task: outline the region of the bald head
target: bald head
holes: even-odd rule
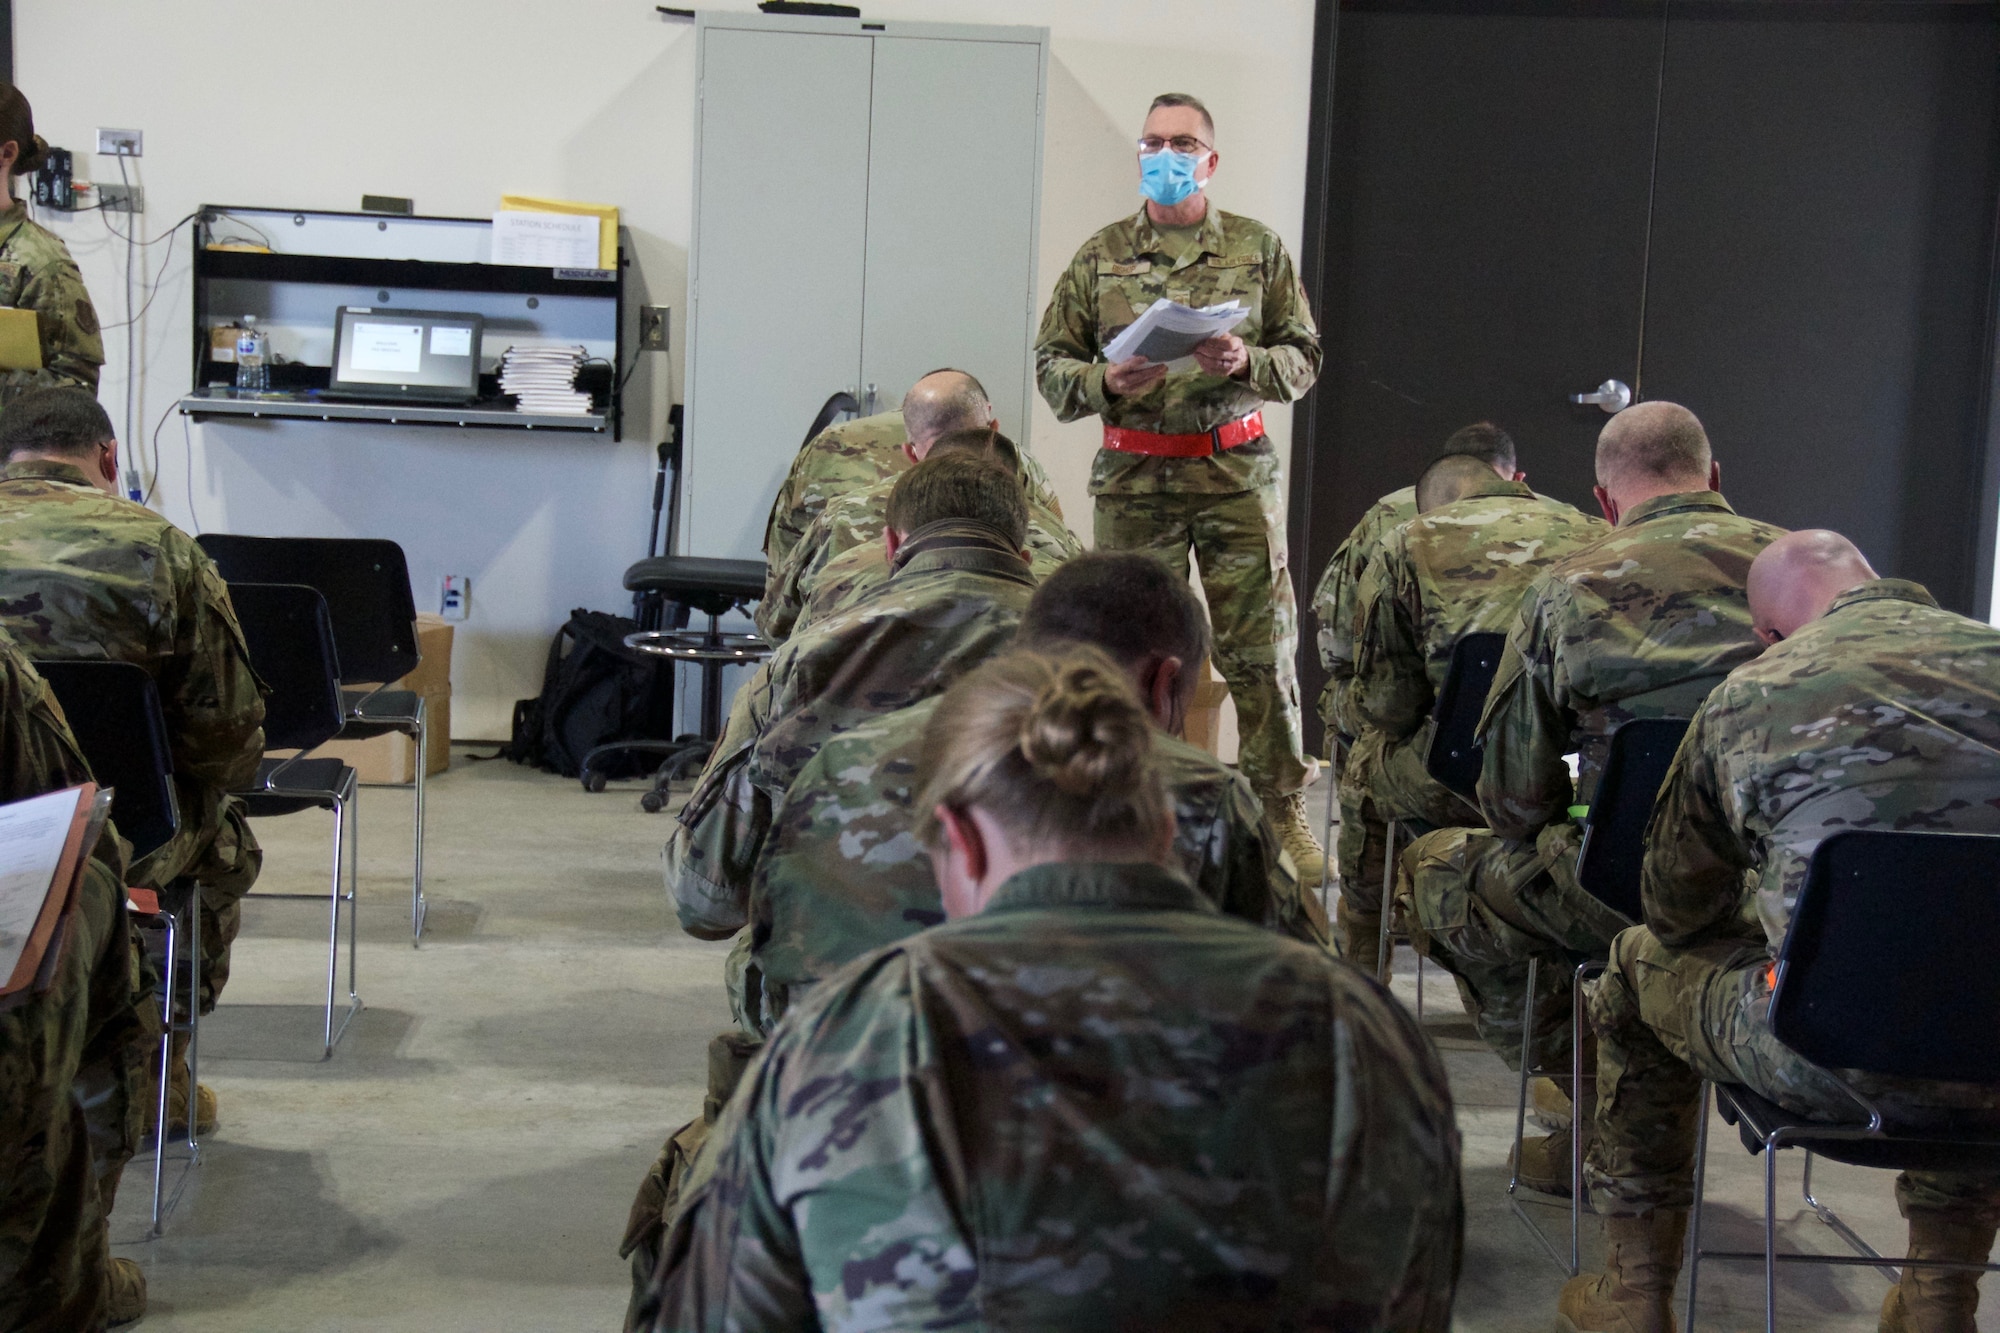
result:
[[[1879,577],[1856,546],[1846,538],[1830,530],[1803,530],[1784,535],[1763,550],[1754,561],[1749,572],[1746,591],[1756,633],[1767,645],[1779,642],[1825,614],[1834,600],[1843,592]]]
[[[1442,506],[1490,489],[1497,476],[1494,466],[1478,457],[1458,454],[1451,454],[1439,459],[1430,465],[1420,477],[1416,487],[1416,500],[1419,513],[1427,513]]]
[[[941,369],[925,375],[916,381],[904,398],[902,406],[909,451],[914,461],[921,461],[935,440],[950,431],[991,428],[997,420],[983,387],[971,374],[955,369]]]
[[[1655,496],[1710,488],[1715,479],[1710,443],[1698,418],[1686,408],[1667,401],[1637,403],[1612,417],[1600,432],[1595,459],[1596,481],[1602,497],[1607,495],[1623,510]]]

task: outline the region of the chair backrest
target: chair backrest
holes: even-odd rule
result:
[[[237,583],[290,584],[314,588],[324,596],[332,621],[340,678],[350,682],[385,682],[397,680],[416,668],[419,658],[415,626],[415,607],[405,555],[398,543],[382,539],[281,537],[273,538],[207,533],[196,538],[233,589]]]
[[[307,586],[242,583],[231,586],[232,601],[244,633],[252,665],[269,690],[266,700],[265,736],[267,749],[309,749],[326,741],[341,729],[343,720],[340,687],[331,621],[326,601],[316,589]]]
[[[1822,841],[1813,856],[1779,955],[1777,988],[1770,1012],[1773,1033],[1787,1046],[1820,1066],[1898,1077],[2000,1084],[2000,867],[2000,835],[1850,829]]]
[[[1690,723],[1685,718],[1633,719],[1616,728],[1610,739],[1605,766],[1594,794],[1578,863],[1577,878],[1581,888],[1636,923],[1642,920],[1641,889],[1645,837],[1654,803]]]
[[[1481,632],[1466,635],[1457,642],[1433,712],[1434,733],[1426,759],[1427,772],[1446,787],[1468,798],[1475,798],[1476,786],[1483,762],[1483,747],[1478,743],[1477,725],[1506,644],[1503,633]]]
[[[115,793],[112,814],[120,834],[131,842],[135,857],[145,856],[171,840],[180,823],[170,739],[155,682],[143,668],[130,662],[62,659],[37,661],[36,668],[51,686],[95,780]]]

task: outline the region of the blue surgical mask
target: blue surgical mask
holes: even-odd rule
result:
[[[1148,199],[1164,207],[1171,207],[1184,201],[1200,188],[1195,177],[1195,169],[1200,159],[1197,155],[1180,153],[1170,150],[1140,156],[1141,172],[1140,192]]]

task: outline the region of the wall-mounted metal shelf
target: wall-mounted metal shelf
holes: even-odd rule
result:
[[[375,404],[342,402],[305,395],[236,396],[232,390],[207,389],[189,394],[178,403],[180,413],[198,420],[204,418],[298,420],[333,422],[368,422],[378,424],[471,427],[604,433],[612,426],[605,414],[571,415],[524,413],[507,408],[408,404]]]

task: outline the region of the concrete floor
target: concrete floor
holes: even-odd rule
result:
[[[668,819],[639,813],[632,790],[589,796],[575,784],[499,762],[471,762],[460,749],[453,769],[430,785],[429,931],[421,951],[408,944],[408,791],[370,788],[364,794],[359,1016],[331,1061],[318,1060],[326,914],[316,903],[251,903],[221,1007],[202,1027],[203,1078],[219,1095],[222,1121],[162,1239],[146,1239],[144,1158],[129,1171],[112,1231],[117,1250],[142,1262],[151,1282],[150,1330],[616,1330],[628,1283],[615,1251],[634,1189],[667,1132],[699,1107],[707,1038],[728,1021],[719,978],[726,946],[693,942],[672,926],[656,870]],[[1455,1326],[1467,1330],[1546,1330],[1562,1276],[1508,1211],[1504,1191],[1516,1085],[1473,1035],[1448,981],[1430,973],[1426,1024],[1449,1064],[1464,1134],[1468,1235]],[[1781,1327],[1870,1330],[1887,1282],[1873,1270],[1787,1267],[1780,1274]],[[313,892],[324,885],[329,821],[311,812],[258,825],[268,852],[262,890]],[[1755,1248],[1761,1172],[1717,1123],[1709,1228],[1733,1248]],[[1889,1175],[1822,1165],[1819,1192],[1882,1249],[1901,1246]],[[1703,1328],[1748,1328],[1761,1324],[1761,1270],[1717,1264],[1703,1271]],[[1796,1161],[1781,1176],[1781,1243],[1832,1253],[1839,1242],[1798,1203]],[[1401,951],[1395,986],[1408,1003],[1416,997],[1412,955]],[[1584,1218],[1586,1264],[1602,1252],[1594,1219]],[[1545,1208],[1552,1235],[1566,1226],[1566,1212]],[[1979,1327],[2000,1330],[1990,1307]]]

